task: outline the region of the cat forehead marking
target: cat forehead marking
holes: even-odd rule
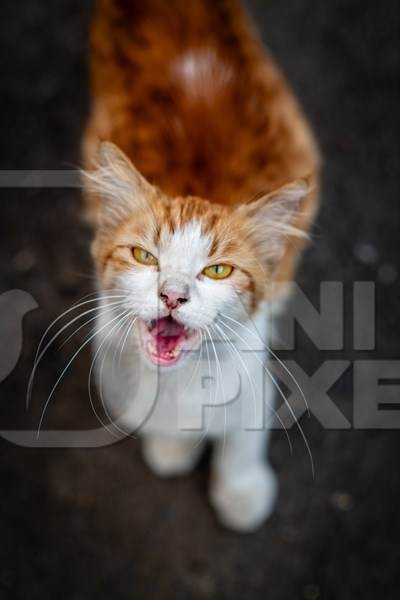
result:
[[[193,220],[179,228],[172,233],[168,232],[161,236],[160,243],[160,264],[161,268],[177,269],[188,272],[202,270],[209,254],[211,246],[211,239],[209,235],[204,233],[198,220]]]
[[[214,48],[200,48],[188,50],[180,55],[174,62],[171,69],[173,78],[193,97],[202,97],[217,91],[231,81],[233,77],[233,73],[232,68],[221,59]]]

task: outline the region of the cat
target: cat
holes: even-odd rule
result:
[[[285,79],[262,46],[238,0],[98,0],[90,34],[91,109],[83,141],[88,216],[94,227],[93,253],[100,295],[96,351],[107,347],[99,373],[102,395],[117,424],[140,433],[143,457],[153,471],[163,477],[187,474],[195,465],[206,442],[212,442],[210,500],[222,524],[241,532],[256,530],[272,512],[277,494],[277,479],[265,456],[276,388],[268,370],[266,347],[269,335],[268,316],[272,306],[288,297],[295,269],[317,209],[320,161],[314,136]],[[258,410],[260,415],[251,425],[251,419]]]

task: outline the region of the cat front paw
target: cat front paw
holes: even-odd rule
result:
[[[258,465],[238,476],[226,478],[220,476],[216,478],[211,487],[210,494],[210,500],[220,520],[226,527],[239,532],[251,532],[260,526],[269,516],[273,510],[278,490],[277,478],[271,468],[265,465]]]
[[[173,477],[187,474],[194,468],[201,453],[203,445],[194,439],[179,440],[173,437],[153,435],[146,435],[142,442],[142,453],[145,460],[148,465],[154,473],[161,477]]]

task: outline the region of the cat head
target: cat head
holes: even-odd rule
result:
[[[198,197],[168,197],[146,180],[116,146],[107,142],[100,145],[97,168],[87,175],[89,192],[95,196],[98,203],[96,233],[93,249],[101,291],[117,290],[124,296],[125,307],[136,316],[136,330],[144,356],[151,364],[166,367],[179,363],[188,352],[198,347],[204,334],[210,331],[219,315],[227,315],[235,319],[245,319],[254,312],[265,297],[266,290],[282,257],[288,236],[303,234],[292,226],[301,201],[309,191],[306,182],[298,180],[253,202],[232,207],[214,203]]]

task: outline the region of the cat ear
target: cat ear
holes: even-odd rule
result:
[[[101,142],[96,157],[96,167],[94,171],[85,172],[86,184],[89,192],[94,194],[99,199],[98,212],[98,220],[101,227],[114,227],[135,211],[146,209],[149,199],[155,195],[157,189],[147,181],[134,166],[126,155],[116,146],[110,142]]]
[[[301,213],[301,202],[310,191],[310,185],[304,180],[296,180],[240,208],[252,222],[252,236],[256,239],[264,258],[270,265],[276,266],[284,251],[286,242],[289,237],[309,238],[307,233],[293,224]]]

